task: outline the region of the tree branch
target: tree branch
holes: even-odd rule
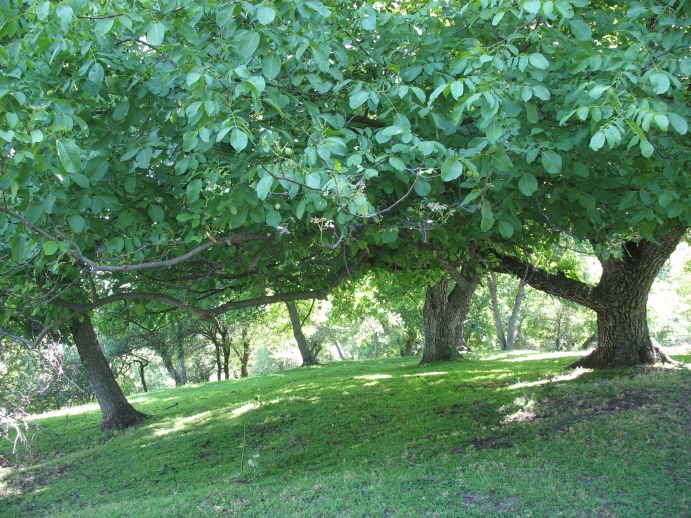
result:
[[[502,273],[509,273],[519,278],[524,278],[529,285],[543,292],[570,300],[594,310],[599,310],[601,305],[594,293],[595,287],[568,277],[561,272],[551,273],[517,258],[501,254],[494,255],[500,264],[490,267],[496,271]]]
[[[27,218],[20,214],[4,207],[0,207],[0,213],[5,213],[25,224],[29,228],[42,237],[51,241],[67,241],[71,247],[69,254],[79,262],[86,266],[93,272],[97,271],[108,272],[127,272],[167,268],[186,262],[208,249],[215,247],[257,241],[271,241],[274,236],[259,234],[240,234],[218,238],[214,238],[198,246],[185,254],[167,260],[125,265],[106,265],[100,264],[83,255],[81,251],[72,240],[63,235],[52,235],[43,229],[30,222]]]

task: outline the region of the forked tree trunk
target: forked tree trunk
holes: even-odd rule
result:
[[[473,275],[471,279],[461,278],[463,282],[454,284],[450,278],[444,277],[434,285],[427,288],[423,310],[425,342],[421,364],[426,364],[439,361],[447,361],[459,358],[458,348],[462,340],[462,326],[468,312],[473,294],[478,283],[477,277]]]
[[[588,307],[597,313],[597,347],[593,352],[572,365],[572,367],[601,368],[623,367],[672,361],[650,338],[647,322],[647,299],[656,275],[679,243],[687,229],[683,227],[675,227],[660,237],[658,244],[643,240],[638,243],[628,242],[622,246],[621,257],[601,260],[603,271],[598,286],[591,286],[560,274],[553,274],[529,265],[528,283],[536,288],[551,294],[563,297]],[[521,276],[526,267],[525,263],[506,256],[498,256],[504,270]]]
[[[316,365],[318,362],[302,330],[302,326],[296,304],[292,300],[285,303],[288,311],[294,337],[296,341],[303,361],[303,366]]]
[[[124,396],[102,352],[91,321],[88,315],[83,315],[71,321],[71,332],[76,345],[80,358],[88,377],[93,392],[97,400],[103,416],[102,429],[121,429],[136,425],[144,419],[145,415],[139,412],[132,407]]]
[[[506,335],[504,332],[504,327],[498,300],[496,276],[494,272],[490,272],[489,288],[493,315],[498,341],[501,349],[507,351],[513,350],[515,346],[517,334],[519,316],[522,303],[525,293],[525,278],[519,279],[519,283],[515,297],[512,310],[507,327]]]

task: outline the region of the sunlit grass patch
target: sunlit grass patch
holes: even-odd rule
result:
[[[151,416],[138,428],[116,433],[100,433],[98,411],[76,408],[39,418],[43,430],[34,444],[34,458],[24,458],[21,466],[0,472],[0,516],[104,516],[435,516],[558,515],[591,516],[596,508],[616,516],[681,516],[688,512],[686,490],[689,486],[689,369],[634,369],[606,372],[564,370],[573,356],[520,353],[492,359],[476,354],[456,362],[420,367],[416,358],[338,363],[243,380],[203,384],[131,397],[137,407]]]

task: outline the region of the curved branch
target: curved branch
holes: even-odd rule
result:
[[[240,234],[217,238],[213,238],[186,253],[171,259],[151,262],[125,265],[106,265],[100,264],[83,255],[81,251],[73,241],[64,236],[52,235],[43,229],[30,222],[27,218],[20,214],[4,207],[0,207],[0,213],[4,213],[18,220],[45,239],[52,241],[64,240],[70,244],[72,249],[68,253],[79,262],[86,266],[92,271],[113,272],[129,272],[155,269],[168,268],[188,261],[208,249],[215,247],[257,241],[271,241],[274,236],[259,234]]]
[[[199,308],[182,300],[165,294],[136,292],[118,293],[82,305],[60,300],[53,302],[57,306],[73,310],[69,315],[45,327],[33,341],[35,347],[51,332],[58,329],[71,320],[87,312],[115,302],[125,301],[158,302],[177,308],[203,319],[213,318],[230,311],[244,308],[261,306],[278,302],[287,302],[311,299],[324,299],[349,273],[348,266],[344,266],[335,277],[328,282],[324,288],[316,290],[280,293],[272,295],[268,295],[242,300],[230,301],[210,309]],[[356,264],[360,264],[366,255],[367,251],[363,250],[356,256]]]

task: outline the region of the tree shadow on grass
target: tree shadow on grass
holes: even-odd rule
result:
[[[570,361],[567,357],[555,363],[550,359],[510,363],[478,360],[418,367],[409,360],[400,360],[300,369],[280,377],[272,376],[185,388],[143,396],[139,408],[152,415],[140,428],[105,436],[89,428],[99,420],[96,411],[83,415],[83,423],[70,416],[67,424],[54,417],[44,423],[56,438],[58,457],[13,473],[2,481],[17,495],[9,497],[0,509],[58,508],[80,502],[91,505],[112,504],[123,498],[147,498],[152,493],[170,491],[195,492],[204,490],[212,479],[240,483],[252,477],[277,484],[296,473],[337,471],[346,465],[404,464],[412,458],[431,458],[456,449],[499,449],[537,438],[550,438],[550,434],[582,421],[608,415],[651,402],[633,391],[615,399],[607,382],[632,373],[584,373],[579,377],[559,379],[563,372],[558,368]],[[580,399],[594,392],[601,393],[597,403],[579,403]],[[247,467],[246,460],[257,453],[257,468]],[[592,382],[602,382],[603,386],[581,394]],[[525,399],[522,409],[516,399]]]

